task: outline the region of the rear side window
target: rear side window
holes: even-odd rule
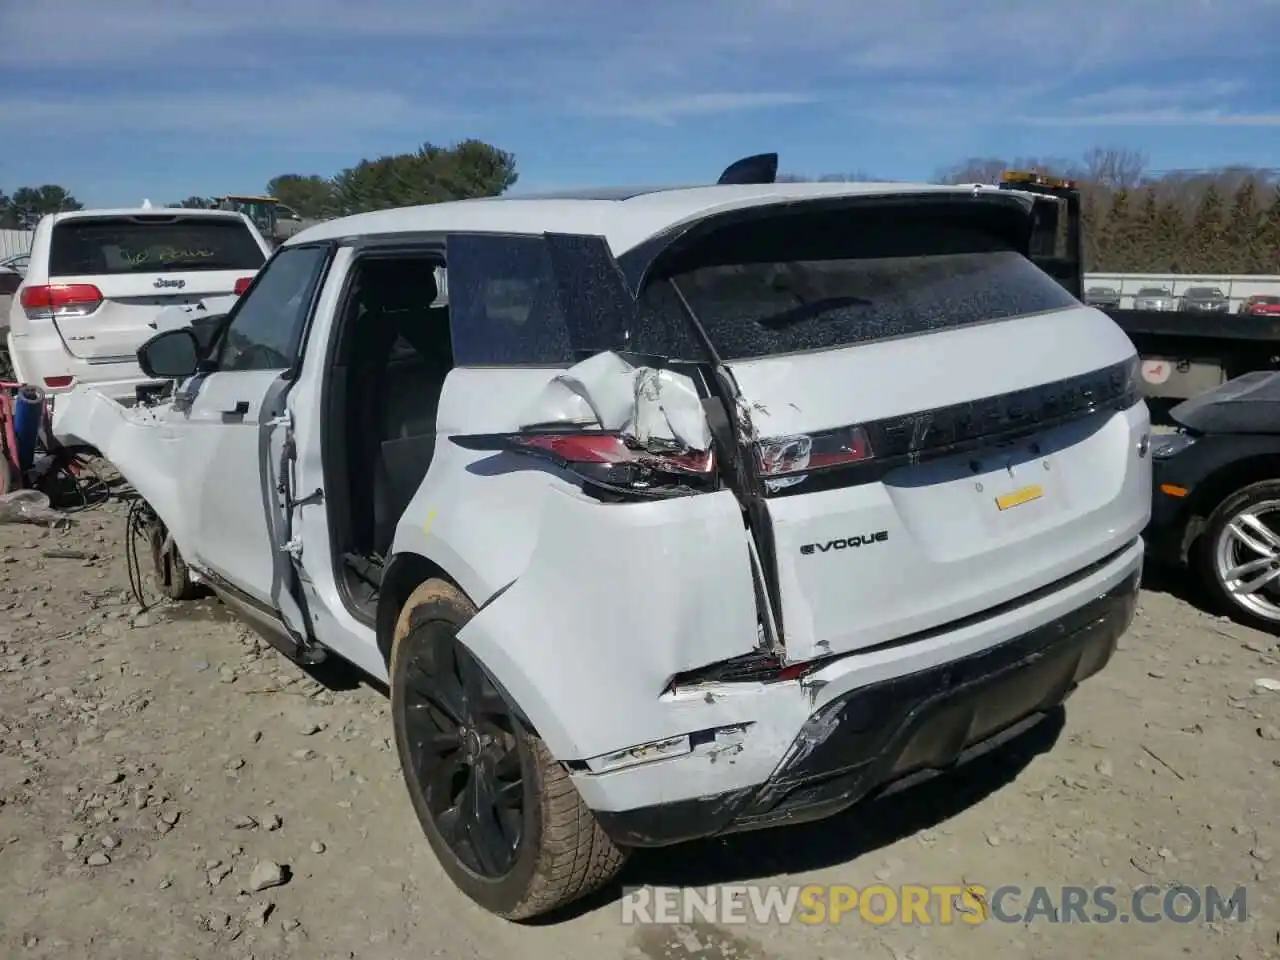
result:
[[[933,207],[900,205],[861,210],[773,215],[718,229],[677,255],[642,291],[641,351],[688,358],[697,356],[697,344],[673,319],[682,295],[724,360],[741,360],[832,348],[1004,319],[1079,305],[1070,293],[1026,257],[1029,234],[1022,232],[1008,208],[989,217],[954,205]]]
[[[153,217],[141,215],[129,217],[77,218],[60,222],[53,227],[50,251],[50,277],[142,273],[157,274],[198,271],[257,271],[267,259],[247,226],[239,219],[162,215]]]
[[[560,305],[559,293],[550,255],[543,237],[499,235],[454,235],[447,240],[447,293],[455,364],[462,366],[556,365],[569,364],[573,353],[568,325]]]
[[[549,233],[538,235],[488,234],[456,234],[447,240],[447,282],[441,287],[448,300],[454,354],[457,365],[482,366],[540,365],[565,367],[601,351],[625,349],[635,322],[636,304],[623,273],[603,236]]]

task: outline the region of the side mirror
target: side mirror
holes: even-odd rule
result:
[[[190,329],[196,337],[201,362],[210,361],[218,341],[228,324],[230,318],[230,314],[215,314],[213,315],[197,315],[192,318]]]
[[[146,376],[157,379],[181,379],[196,373],[200,362],[200,345],[195,333],[189,327],[161,332],[146,341],[137,351],[138,364]]]

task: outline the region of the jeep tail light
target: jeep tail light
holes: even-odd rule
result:
[[[101,291],[93,284],[53,284],[29,286],[22,289],[20,300],[26,314],[31,320],[82,317],[91,314],[98,309],[104,299]]]
[[[453,437],[452,442],[466,449],[521,453],[549,460],[570,471],[588,484],[622,494],[669,496],[673,487],[698,488],[714,484],[716,466],[714,452],[684,450],[656,451],[635,446],[619,433],[604,431],[530,431],[525,433]]]
[[[249,288],[253,281],[254,277],[243,277],[236,280],[233,288],[235,296],[242,296]]]
[[[73,383],[74,377],[70,375],[58,375],[54,376],[48,376],[43,378],[45,387],[51,389],[60,389],[68,387]]]
[[[812,434],[803,434],[757,441],[755,445],[758,474],[765,479],[779,478],[853,464],[872,459],[873,455],[870,442],[865,430],[861,427],[853,426]]]

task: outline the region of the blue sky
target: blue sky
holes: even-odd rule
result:
[[[704,182],[738,155],[777,149],[785,171],[810,174],[864,171],[894,179],[926,178],[968,156],[1076,156],[1097,144],[1142,150],[1155,170],[1245,163],[1280,167],[1280,0],[1073,0],[1068,4],[1002,0],[645,0],[365,0],[0,0],[0,189],[50,182],[63,184],[89,206],[259,190],[278,172],[331,174],[363,158],[476,136],[517,154],[521,191],[601,184]]]

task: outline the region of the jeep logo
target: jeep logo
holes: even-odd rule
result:
[[[803,555],[810,555],[816,553],[825,553],[835,550],[844,550],[887,541],[888,533],[887,529],[875,532],[843,538],[839,538],[821,543],[802,544],[799,551]]]
[[[157,278],[154,284],[155,289],[184,289],[186,284],[184,279],[180,279],[171,280],[163,278]]]

